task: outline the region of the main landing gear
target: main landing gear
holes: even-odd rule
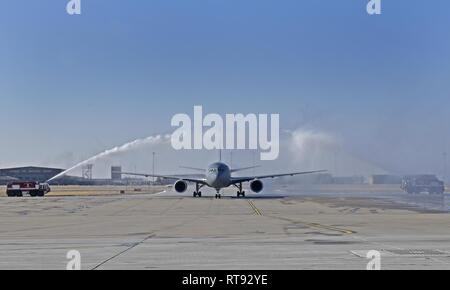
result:
[[[235,185],[238,189],[237,194],[237,198],[245,197],[245,191],[242,190],[242,183],[238,183],[240,184],[238,185],[235,184]]]
[[[200,184],[196,183],[196,190],[194,191],[193,196],[194,198],[199,197],[199,198],[202,197],[202,192],[199,190],[204,186],[202,185],[198,185]]]

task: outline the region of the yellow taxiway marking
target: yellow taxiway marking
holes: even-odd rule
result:
[[[250,205],[254,212],[254,214],[261,216],[262,216],[262,212],[257,208],[251,200],[248,200],[249,205]]]
[[[331,226],[324,225],[316,223],[303,223],[306,225],[312,227],[325,229],[333,231],[341,232],[341,233],[349,235],[351,234],[355,234],[356,232],[349,230],[335,227]]]
[[[295,224],[301,224],[310,228],[324,229],[327,230],[332,231],[339,232],[346,235],[356,234],[357,232],[351,230],[330,226],[317,223],[313,223],[287,218],[275,216],[270,215],[270,217],[282,220],[291,222]]]
[[[355,234],[357,232],[350,230],[336,227],[332,226],[325,225],[318,223],[313,223],[302,221],[289,219],[289,218],[270,216],[271,217],[291,222],[298,224],[302,224],[310,228],[324,229],[326,230],[338,232],[347,235]],[[249,204],[253,210],[255,215],[262,216],[263,216],[262,212],[255,205],[251,200],[247,200]]]

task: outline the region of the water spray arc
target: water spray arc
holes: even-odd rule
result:
[[[85,165],[94,163],[98,160],[115,154],[126,152],[130,150],[133,150],[145,145],[161,144],[166,142],[170,142],[170,135],[155,135],[157,136],[152,136],[142,139],[138,139],[120,146],[107,150],[79,163],[72,167],[62,172],[48,180],[47,183],[57,179],[78,168]]]

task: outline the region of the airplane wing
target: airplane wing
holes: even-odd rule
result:
[[[234,184],[244,182],[248,182],[257,179],[276,178],[278,177],[289,176],[301,175],[317,173],[325,172],[328,170],[319,170],[315,171],[298,172],[288,173],[279,174],[265,175],[256,176],[242,177],[232,177],[232,183]]]
[[[188,177],[180,175],[162,175],[138,173],[124,172],[119,172],[123,175],[139,176],[146,177],[152,177],[164,179],[180,180],[197,183],[202,184],[206,184],[206,179],[204,178],[198,178]]]
[[[204,174],[205,170],[205,169],[198,168],[194,167],[182,166],[180,166],[180,168],[187,169],[195,171],[203,172]]]
[[[261,167],[259,166],[252,166],[250,167],[239,168],[229,170],[231,171],[231,173],[242,171],[243,171],[256,168]]]

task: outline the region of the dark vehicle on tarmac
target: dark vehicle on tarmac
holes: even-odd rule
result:
[[[439,180],[435,175],[412,175],[410,176],[405,176],[402,181],[401,189],[405,191],[410,194],[417,194],[427,192],[425,193],[443,195],[445,191],[445,187],[444,182]]]
[[[50,187],[47,183],[31,182],[22,182],[18,181],[20,182],[11,182],[7,184],[7,188],[6,192],[8,197],[21,197],[25,195],[26,194],[28,194],[33,197],[42,197],[44,196],[51,191]]]

